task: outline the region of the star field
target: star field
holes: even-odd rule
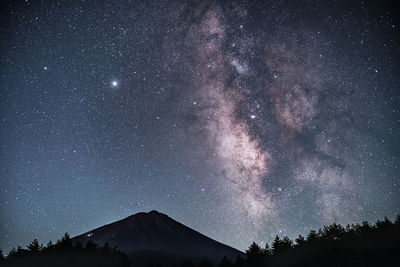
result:
[[[252,242],[270,242],[276,234],[294,237],[333,222],[344,224],[365,220],[374,221],[387,215],[392,220],[400,211],[400,168],[400,112],[399,25],[394,4],[389,1],[207,1],[151,1],[43,2],[33,1],[2,1],[0,32],[0,192],[0,248],[4,251],[37,238],[44,243],[58,238],[65,232],[76,235],[141,211],[158,210],[214,239],[243,250]]]

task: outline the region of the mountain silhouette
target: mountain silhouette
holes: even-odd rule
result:
[[[231,259],[235,259],[238,255],[244,256],[243,252],[216,241],[174,220],[168,216],[157,211],[152,211],[147,213],[141,212],[110,224],[105,225],[77,236],[72,239],[73,242],[80,242],[85,245],[89,240],[95,243],[100,244],[109,243],[110,246],[116,246],[137,263],[141,262],[145,263],[149,259],[165,262],[177,262],[186,258],[190,258],[196,261],[206,257],[213,261],[220,261],[224,255]]]

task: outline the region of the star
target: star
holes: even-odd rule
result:
[[[111,86],[115,88],[115,86],[116,88],[119,84],[117,80],[113,80],[111,83]]]

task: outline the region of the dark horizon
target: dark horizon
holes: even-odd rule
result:
[[[141,212],[121,220],[90,231],[84,234],[71,238],[67,232],[54,243],[50,242],[46,245],[41,245],[36,238],[24,248],[19,246],[11,250],[5,258],[0,249],[0,264],[6,266],[24,266],[28,265],[41,266],[94,266],[98,267],[103,266],[125,267],[134,266],[155,266],[210,267],[217,266],[221,267],[314,266],[398,266],[400,239],[400,213],[393,222],[386,217],[373,224],[367,221],[360,223],[344,226],[334,223],[319,229],[314,229],[304,236],[300,235],[295,239],[291,239],[286,236],[276,236],[273,241],[263,247],[254,242],[250,244],[244,253],[211,239],[163,214],[153,210],[147,213]]]
[[[119,223],[141,214],[159,213],[160,214],[168,217],[180,224],[182,224],[181,222],[177,221],[172,217],[164,213],[157,210],[151,210],[149,211],[140,211],[123,218],[119,218],[114,221],[105,223],[101,225],[97,225],[92,228],[80,233],[70,235],[72,240],[80,236],[93,232],[95,230],[110,226],[111,225]],[[344,227],[355,225],[362,225],[365,221],[373,225],[385,219],[387,219],[392,222],[393,222],[400,217],[400,213],[393,217],[395,218],[390,218],[386,216],[375,221],[368,221],[366,220],[355,222],[350,223],[346,225],[340,225]],[[287,237],[293,241],[300,236],[307,236],[307,235],[310,232],[300,233],[294,236],[281,235],[283,233],[275,233],[272,239],[259,242],[262,245],[271,244],[276,237],[276,236],[283,237],[281,238]],[[208,236],[201,232],[196,229],[189,227],[193,230],[198,233],[212,239],[217,242],[237,250],[243,252],[249,249],[249,247],[254,241],[250,243],[242,250],[234,247],[229,244],[223,242]],[[57,243],[55,242],[61,238],[57,237],[56,239],[48,240],[38,240],[40,244],[44,245],[51,241],[53,243]],[[322,225],[314,229],[310,229],[310,231],[314,230],[316,231],[320,229],[324,229],[327,225]],[[24,248],[24,244],[18,244],[12,248],[16,248],[18,246]],[[3,254],[6,256],[9,251],[4,251],[3,249]],[[69,231],[64,231],[64,235],[66,232],[69,236]],[[186,227],[188,227],[187,225],[183,224]],[[333,222],[334,225],[337,222]],[[103,245],[100,242],[99,245]],[[86,242],[81,243],[85,244]]]
[[[40,242],[54,241],[67,232],[74,236],[141,211],[157,210],[213,239],[243,251],[254,241],[260,244],[271,243],[276,234],[293,238],[334,222],[344,225],[364,221],[376,222],[386,216],[392,221],[400,211],[400,72],[399,21],[394,1],[249,1],[152,1],[148,3],[131,1],[55,2],[26,1],[1,1],[0,46],[0,249],[6,252],[19,244],[27,244],[37,237]]]

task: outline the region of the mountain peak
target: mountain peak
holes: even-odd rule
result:
[[[151,210],[151,211],[147,213],[149,214],[156,215],[160,215],[163,213],[161,213],[156,210]],[[163,215],[165,215],[164,213]]]
[[[160,212],[156,210],[152,210],[148,212],[139,212],[131,215],[127,217],[126,218],[116,222],[114,223],[117,223],[125,221],[130,222],[140,220],[138,221],[143,220],[147,221],[151,220],[155,220],[163,217],[164,218],[169,218],[167,215]]]

